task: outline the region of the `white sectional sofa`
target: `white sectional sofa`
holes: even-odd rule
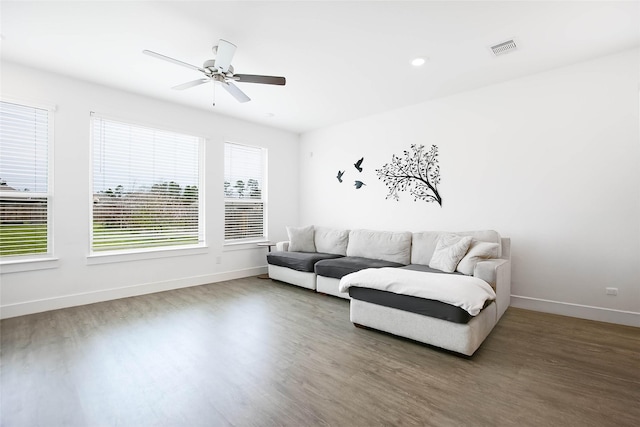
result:
[[[290,241],[278,243],[275,251],[267,255],[269,272],[271,278],[350,300],[350,318],[354,324],[387,332],[470,356],[475,352],[507,309],[510,302],[510,240],[491,230],[466,232],[425,231],[416,233],[363,230],[340,230],[312,226],[298,229],[290,229]],[[465,300],[472,297],[482,298],[472,303]]]

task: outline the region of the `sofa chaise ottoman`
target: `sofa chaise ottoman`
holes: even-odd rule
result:
[[[383,269],[372,273],[364,270],[344,277],[340,284],[340,291],[348,291],[351,297],[350,310],[350,319],[352,323],[404,337],[469,356],[473,355],[500,319],[510,304],[511,287],[510,239],[501,237],[494,231],[455,233],[429,232],[413,233],[412,264],[389,272],[395,292],[386,292],[371,288],[371,283],[384,274]],[[420,278],[420,282],[429,287],[440,282],[446,290],[448,282],[453,287],[458,285],[471,286],[465,293],[478,292],[480,300],[471,309],[455,299],[443,303],[443,298],[418,298],[397,290],[405,287],[404,277],[408,275],[396,270],[409,270]],[[453,234],[471,237],[473,243],[457,267],[468,273],[463,275],[460,271],[446,272],[429,267],[437,245],[441,238]],[[484,257],[476,256],[484,251]],[[486,253],[492,253],[491,258],[487,257]],[[357,286],[347,286],[349,282]],[[357,274],[365,279],[358,279]]]

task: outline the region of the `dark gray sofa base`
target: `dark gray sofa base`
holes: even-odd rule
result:
[[[377,305],[395,308],[401,310],[462,324],[467,324],[472,317],[465,309],[435,300],[422,298],[390,292],[367,288],[357,287],[351,287],[349,290],[349,297]]]

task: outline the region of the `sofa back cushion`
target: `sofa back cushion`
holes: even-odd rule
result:
[[[438,241],[442,235],[453,234],[464,236],[470,236],[475,240],[483,242],[498,243],[498,257],[501,257],[501,239],[498,232],[491,230],[483,230],[479,231],[457,232],[431,231],[413,233],[411,249],[411,264],[418,264],[429,265]]]
[[[349,230],[342,230],[326,227],[316,226],[314,238],[317,252],[340,255],[346,255],[349,234]]]
[[[408,265],[411,260],[411,248],[412,234],[409,232],[395,232],[364,230],[352,230],[349,235],[346,255],[367,258],[383,260]]]

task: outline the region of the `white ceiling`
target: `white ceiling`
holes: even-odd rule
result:
[[[551,2],[365,1],[228,2],[206,1],[49,1],[1,1],[1,59],[166,100],[298,132],[310,130],[523,76],[640,45],[640,2],[588,1]],[[218,87],[215,107],[211,106],[213,88],[208,84],[181,91],[170,90],[172,86],[199,78],[200,73],[141,54],[146,48],[198,66],[212,57],[211,48],[221,37],[239,46],[232,62],[237,73],[287,76],[286,87],[237,83],[253,100],[242,105]],[[514,37],[520,50],[494,58],[488,47]],[[422,68],[411,67],[410,60],[418,55],[430,58]]]

